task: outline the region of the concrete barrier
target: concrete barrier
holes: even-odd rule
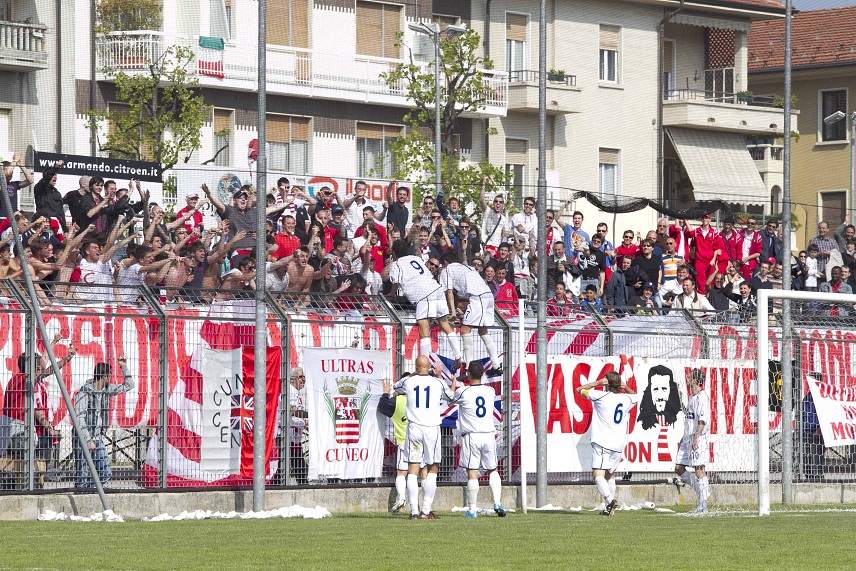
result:
[[[252,510],[252,492],[248,490],[230,491],[132,493],[109,493],[113,512],[128,518],[149,517],[163,513],[176,515],[184,511],[200,510],[248,512]],[[367,513],[387,511],[394,500],[394,490],[390,487],[324,488],[267,490],[265,507],[272,509],[297,505],[308,507],[322,506],[334,513]],[[56,493],[50,494],[0,496],[0,520],[34,520],[45,510],[87,516],[102,511],[97,494]],[[695,506],[696,494],[687,486],[679,493],[674,486],[666,484],[619,484],[617,495],[619,502],[630,505],[642,502],[652,502],[660,507]],[[794,505],[831,504],[856,504],[856,484],[830,483],[794,484]],[[592,484],[575,485],[554,485],[549,487],[549,502],[555,506],[592,508],[602,501]],[[712,486],[711,506],[741,506],[751,511],[757,500],[757,484],[720,484]],[[448,511],[457,506],[465,506],[465,488],[461,486],[439,486],[433,508],[439,512]],[[503,505],[520,510],[520,486],[508,486],[503,489]],[[781,504],[781,486],[774,483],[771,487],[771,502]],[[490,506],[490,492],[486,485],[480,493],[480,506]],[[529,486],[528,494],[530,506],[534,505],[535,487]]]

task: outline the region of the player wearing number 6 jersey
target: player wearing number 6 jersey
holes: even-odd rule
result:
[[[685,424],[684,435],[679,447],[675,469],[676,474],[686,483],[691,483],[690,473],[686,470],[687,466],[694,467],[696,478],[693,486],[699,497],[699,503],[692,513],[705,513],[707,509],[707,500],[710,494],[708,478],[706,474],[706,466],[709,462],[710,458],[707,436],[710,416],[710,397],[703,389],[705,380],[704,373],[698,369],[692,369],[688,382],[689,389],[691,394],[685,414]]]
[[[620,375],[614,371],[609,371],[604,377],[581,386],[576,390],[580,395],[591,401],[594,409],[591,424],[592,468],[594,481],[599,492],[604,498],[605,508],[600,515],[611,516],[618,504],[615,498],[616,487],[614,474],[620,463],[623,450],[627,441],[627,430],[631,410],[637,403],[636,393],[622,382]],[[596,387],[605,387],[606,391],[591,391]]]
[[[389,278],[393,286],[392,296],[396,295],[399,288],[414,307],[420,340],[420,355],[431,355],[430,329],[430,319],[436,318],[454,353],[456,367],[460,367],[462,360],[460,340],[448,321],[449,310],[443,290],[424,265],[420,257],[409,255],[409,245],[403,240],[398,240],[392,244],[392,253],[394,260],[389,269]]]
[[[494,510],[500,518],[507,515],[501,504],[501,479],[496,471],[497,462],[496,432],[492,413],[496,394],[494,388],[481,384],[485,368],[480,361],[470,361],[467,371],[470,385],[459,390],[453,403],[459,406],[459,426],[462,436],[461,442],[460,463],[467,471],[468,478],[467,487],[468,510],[464,517],[471,518],[477,517],[477,499],[479,488],[478,478],[480,467],[489,474],[489,484],[493,497]]]
[[[426,355],[419,355],[416,360],[416,373],[397,382],[394,386],[396,393],[406,395],[406,417],[408,421],[405,442],[408,466],[408,472],[406,484],[408,500],[411,510],[410,519],[436,519],[431,509],[436,489],[437,472],[442,455],[440,436],[441,415],[443,410],[441,399],[449,402],[453,399],[456,387],[455,380],[450,387],[437,377],[430,375],[431,365]],[[418,508],[418,491],[417,474],[422,461],[426,465],[427,473],[423,481],[423,503],[421,517]]]

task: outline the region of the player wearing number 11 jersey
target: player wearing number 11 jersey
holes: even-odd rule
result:
[[[440,437],[440,428],[442,411],[441,400],[448,402],[454,399],[455,381],[450,388],[440,378],[430,375],[431,365],[427,356],[421,355],[416,358],[416,373],[397,382],[394,386],[396,393],[406,395],[406,417],[408,422],[405,441],[408,469],[406,485],[408,500],[411,510],[411,519],[435,519],[431,509],[436,491],[436,482],[438,469],[442,456]],[[421,517],[418,508],[418,491],[417,474],[421,463],[425,463],[428,472],[423,482],[423,503]]]
[[[619,374],[611,370],[601,379],[581,386],[576,390],[580,395],[593,402],[593,412],[591,426],[592,468],[595,485],[605,501],[605,508],[600,514],[608,516],[613,514],[617,504],[615,497],[616,486],[614,478],[614,474],[620,464],[622,453],[627,441],[630,412],[637,402],[637,394],[623,383]],[[605,387],[606,391],[591,391],[596,387]]]

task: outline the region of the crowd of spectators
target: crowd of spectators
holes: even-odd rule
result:
[[[262,198],[251,185],[243,185],[227,203],[205,185],[186,195],[186,205],[169,218],[135,179],[125,188],[98,176],[81,176],[78,188],[62,192],[56,187],[59,164],[34,184],[36,213],[17,212],[0,221],[0,278],[21,278],[20,260],[10,249],[12,221],[24,238],[25,259],[38,285],[39,302],[46,306],[60,301],[137,303],[142,283],[151,287],[167,304],[200,304],[233,299],[255,287],[256,247],[265,247],[267,289],[299,309],[313,302],[307,294],[390,294],[391,243],[404,239],[413,255],[421,257],[436,279],[447,253],[478,271],[495,295],[499,310],[514,315],[520,299],[535,300],[538,261],[546,264],[547,313],[551,316],[568,316],[584,304],[599,312],[655,314],[677,307],[712,313],[729,311],[746,321],[754,315],[757,290],[782,288],[783,263],[791,264],[792,290],[851,293],[856,285],[856,239],[853,224],[843,224],[832,233],[824,221],[805,251],[785,257],[778,222],[769,218],[759,231],[756,218],[724,221],[718,230],[707,213],[697,225],[687,220],[657,220],[656,228],[644,233],[638,228],[624,230],[617,246],[611,242],[607,223],[587,224],[581,211],[569,212],[569,224],[560,222],[573,202],[567,201],[558,211],[547,210],[547,243],[538,245],[534,197],[524,197],[521,211],[512,215],[503,192],[488,195],[488,180],[483,181],[478,205],[466,205],[454,197],[428,195],[409,209],[410,189],[390,183],[384,202],[376,207],[367,198],[368,184],[358,180],[347,197],[324,185],[312,196],[283,176]],[[256,236],[257,210],[263,204],[267,218],[266,235]],[[207,204],[218,217],[213,227],[205,227],[202,211]],[[33,182],[33,176],[24,169],[10,192]],[[349,303],[340,299],[329,306],[347,310]],[[829,309],[835,316],[848,311],[842,306]],[[7,182],[11,169],[21,165],[6,163]]]

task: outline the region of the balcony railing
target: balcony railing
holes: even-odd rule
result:
[[[402,106],[409,105],[406,99],[406,84],[403,80],[389,86],[380,76],[405,60],[357,55],[346,55],[318,52],[308,49],[271,45],[267,45],[267,82],[269,91],[334,99],[355,99]],[[187,46],[195,55],[189,72],[201,78],[214,77],[222,81],[221,86],[228,89],[253,90],[256,86],[258,53],[256,46],[226,44],[223,50],[200,46],[198,38],[186,37],[166,37],[163,33],[154,31],[136,31],[110,34],[97,40],[97,64],[100,70],[106,68],[129,71],[146,69],[149,63],[162,55],[169,45]],[[485,69],[485,80],[490,93],[486,107],[505,109],[507,105],[507,74]]]
[[[665,99],[669,101],[685,100],[696,101],[705,101],[715,103],[724,103],[745,105],[763,107],[773,107],[775,95],[754,95],[750,94],[690,89],[674,89],[665,91]]]
[[[45,34],[47,27],[40,24],[29,24],[4,21],[0,21],[0,69],[30,70],[47,68],[47,54],[45,50]]]
[[[754,160],[758,161],[765,160],[782,161],[784,148],[780,145],[762,144],[748,146],[750,154]]]
[[[508,72],[510,84],[519,83],[537,83],[539,80],[539,71],[535,70],[516,70]],[[547,73],[547,86],[556,85],[562,85],[572,87],[576,87],[576,76],[563,73]]]

